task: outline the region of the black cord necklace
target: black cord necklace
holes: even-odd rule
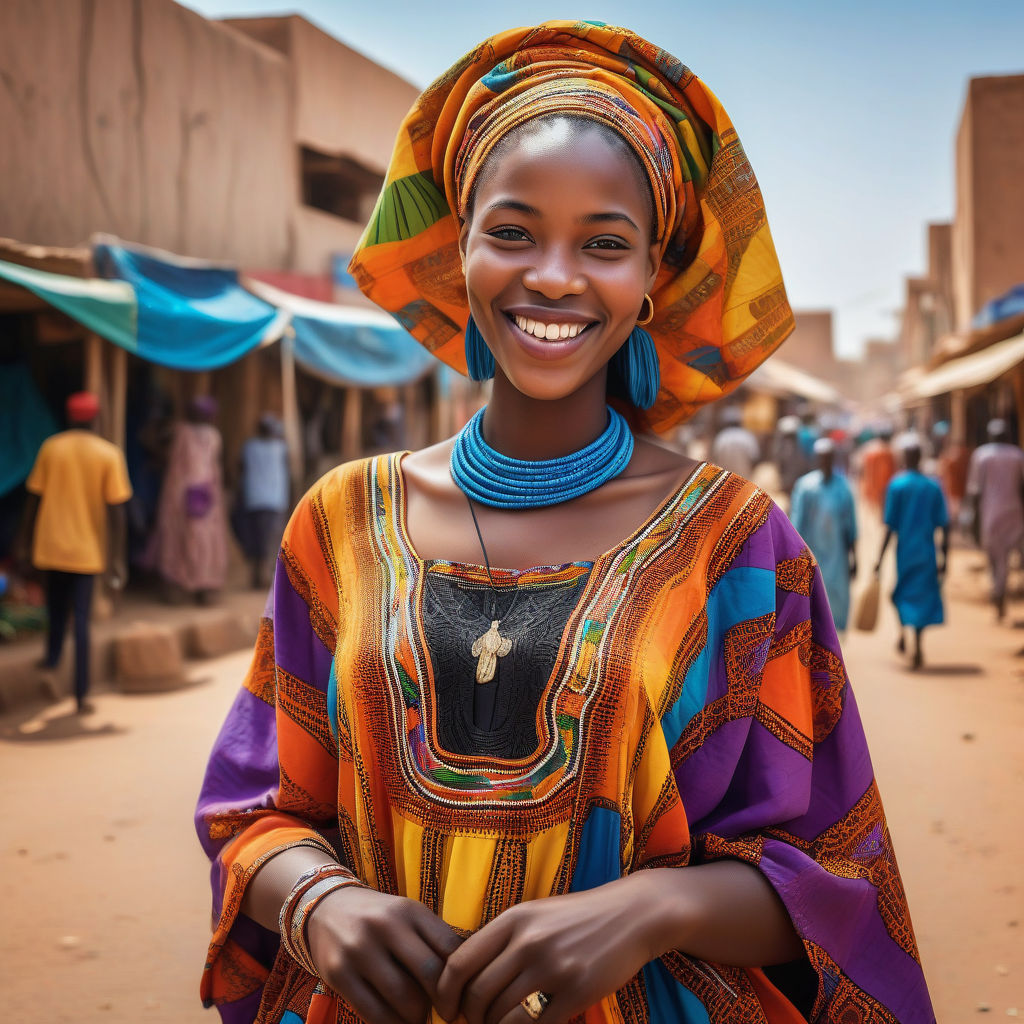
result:
[[[500,620],[496,618],[497,602],[497,590],[495,586],[488,556],[472,500],[466,495],[483,556],[489,584],[492,592],[491,621],[490,628],[473,642],[471,649],[472,656],[478,659],[475,676],[477,684],[485,684],[493,679],[496,671],[498,658],[507,656],[512,651],[512,639],[504,636],[499,632]],[[519,595],[517,591],[507,614],[511,614]]]

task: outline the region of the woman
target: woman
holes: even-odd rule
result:
[[[490,38],[423,93],[402,128],[383,193],[351,267],[362,287],[444,361],[494,383],[488,408],[452,441],[421,452],[368,459],[331,472],[301,501],[284,535],[270,617],[264,620],[252,669],[215,746],[196,820],[214,864],[215,929],[201,991],[229,1020],[414,1022],[464,1019],[470,1024],[586,1021],[926,1021],[932,1018],[903,894],[819,575],[802,541],[766,496],[740,477],[662,449],[639,431],[668,428],[731,388],[781,342],[793,325],[757,187],[731,124],[712,94],[675,59],[629,32],[591,23],[555,22]],[[605,403],[609,391],[633,420],[636,436]]]
[[[169,598],[178,599],[183,593],[201,603],[210,603],[225,584],[228,566],[227,521],[222,478],[222,438],[214,422],[218,406],[211,396],[198,396],[189,403],[186,420],[175,425],[160,495],[155,528],[145,562],[155,567],[168,589]]]

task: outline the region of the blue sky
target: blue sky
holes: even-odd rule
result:
[[[274,0],[188,0],[186,5],[212,17],[294,10],[418,85],[424,85],[482,38],[513,25],[531,24],[553,17],[595,19],[624,24],[664,47],[693,69],[719,96],[735,124],[761,184],[792,304],[799,309],[833,308],[836,316],[836,342],[840,355],[856,356],[865,337],[893,335],[906,276],[925,272],[925,224],[952,218],[954,206],[954,139],[970,76],[1024,72],[1024,2],[1020,0],[932,0],[928,2],[861,0],[690,3],[649,0],[632,4],[592,2],[585,5],[481,0],[413,4],[387,0],[356,4],[334,0],[298,0],[291,9]]]

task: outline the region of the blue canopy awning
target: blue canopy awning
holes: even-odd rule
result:
[[[1013,317],[1024,315],[1024,282],[1015,286],[1002,295],[985,304],[973,318],[971,324],[972,328],[979,329],[989,328],[1000,321]]]
[[[216,369],[234,362],[264,342],[277,338],[288,318],[241,286],[236,270],[99,241],[93,247],[93,260],[101,277],[126,282],[133,288],[137,305],[137,318],[134,342],[124,346],[146,360],[180,370],[201,371]],[[124,345],[117,337],[110,339]]]
[[[396,386],[414,381],[441,364],[389,315],[377,309],[326,303],[296,296],[259,281],[243,278],[244,284],[258,296],[290,315],[290,324],[294,337],[293,346],[296,362],[308,372],[332,383],[365,387]]]

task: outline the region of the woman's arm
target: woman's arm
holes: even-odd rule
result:
[[[765,966],[795,959],[804,953],[802,944],[779,897],[757,869],[737,861],[725,860],[691,867],[642,870],[592,890],[528,902],[511,908],[469,939],[449,957],[438,987],[437,1009],[446,1020],[453,1020],[461,1010],[469,1024],[514,1024],[522,1014],[517,1004],[538,988],[552,998],[544,1014],[545,1024],[558,1024],[617,990],[648,962],[675,949],[698,959],[738,966]]]

